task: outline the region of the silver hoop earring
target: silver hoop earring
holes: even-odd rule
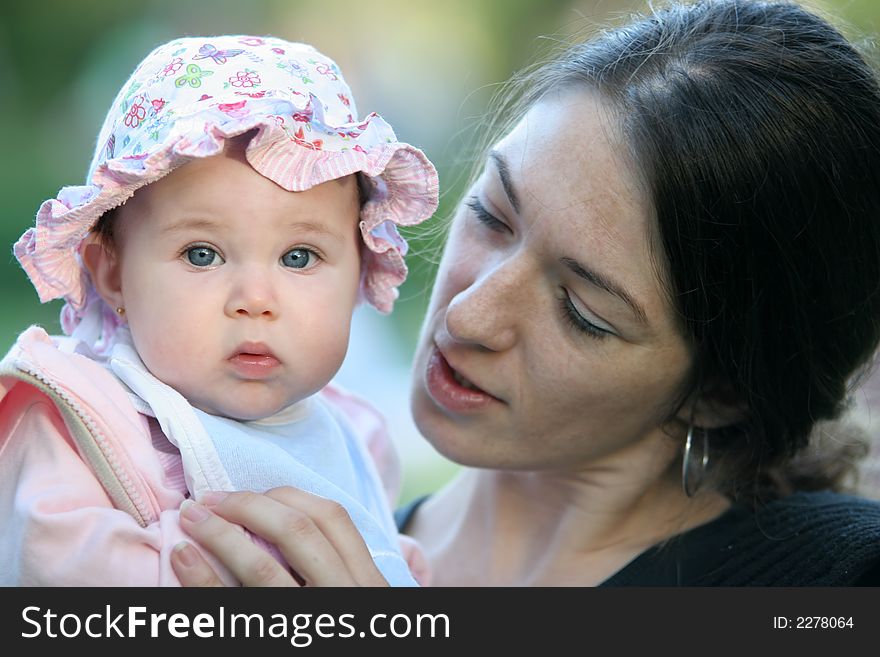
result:
[[[691,470],[695,468],[691,464],[691,458],[693,451],[693,439],[694,427],[692,423],[688,429],[682,462],[682,484],[683,490],[687,497],[692,497],[704,480],[707,466],[709,462],[708,441],[708,431],[702,430],[703,443],[702,448],[702,455],[699,462],[699,474],[696,479],[696,483],[691,488],[692,478]]]

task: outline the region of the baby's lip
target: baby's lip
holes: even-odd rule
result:
[[[273,377],[281,365],[280,361],[264,343],[258,342],[245,342],[238,346],[233,354],[229,357],[228,362],[236,376],[249,381],[256,381],[265,380]]]
[[[233,358],[242,355],[265,356],[275,358],[277,359],[269,347],[265,344],[261,342],[244,342],[235,349],[229,358]]]

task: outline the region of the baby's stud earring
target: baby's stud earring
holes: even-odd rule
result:
[[[125,314],[125,308],[120,306],[115,308],[115,312],[122,318]]]

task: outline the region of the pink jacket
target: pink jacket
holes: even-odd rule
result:
[[[178,508],[185,497],[164,481],[164,469],[153,446],[147,419],[136,411],[122,386],[100,364],[74,351],[78,343],[71,338],[51,337],[40,327],[31,327],[22,334],[0,365],[0,585],[106,586],[179,585],[168,560],[173,546],[186,537],[179,525]],[[369,405],[330,386],[320,393],[342,410],[366,441],[393,500],[399,483],[397,462],[381,418]],[[408,554],[411,565],[421,565],[420,555]]]

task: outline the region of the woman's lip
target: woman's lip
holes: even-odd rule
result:
[[[270,375],[275,368],[280,365],[280,361],[270,354],[238,353],[228,359],[234,369],[240,376],[250,379],[257,379],[264,378]]]
[[[428,394],[440,407],[457,414],[466,414],[478,412],[495,403],[501,403],[498,399],[486,392],[464,387],[454,379],[454,371],[436,345],[429,356],[426,368],[426,385]]]

